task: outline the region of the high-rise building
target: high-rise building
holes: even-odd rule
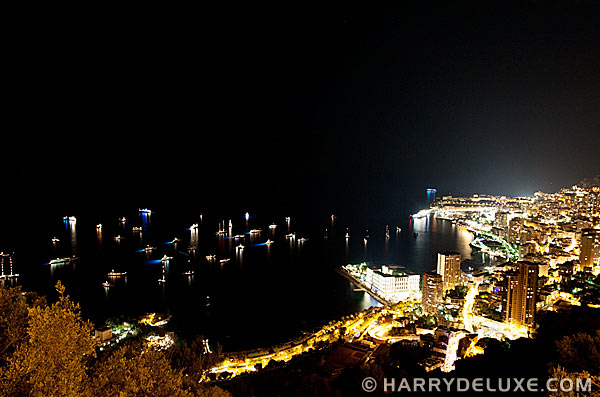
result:
[[[522,218],[516,217],[511,219],[508,223],[508,231],[507,235],[508,237],[508,241],[513,244],[518,244],[521,240],[521,234],[524,227],[524,219]]]
[[[427,198],[428,204],[435,202],[437,190],[434,188],[428,188],[427,191]]]
[[[535,324],[535,315],[537,286],[538,264],[525,261],[518,261],[518,270],[507,274],[505,277],[505,284],[503,294],[502,306],[503,312],[503,319],[505,323],[511,324],[522,327],[532,328]]]
[[[501,229],[506,229],[508,226],[508,212],[504,211],[497,211],[495,215],[494,223],[494,227]]]
[[[442,276],[434,271],[424,273],[423,277],[422,296],[422,309],[424,314],[435,314],[438,312],[437,307],[442,302],[443,296],[443,283]]]
[[[460,283],[461,255],[455,252],[447,252],[443,253],[438,253],[437,272],[442,277],[443,285],[443,294],[461,284]]]
[[[594,261],[600,259],[600,230],[594,229],[583,229],[582,232],[581,242],[580,257],[581,268],[594,265]]]
[[[0,252],[0,279],[2,279],[6,277],[12,277],[14,276],[13,269],[13,257],[11,253]]]

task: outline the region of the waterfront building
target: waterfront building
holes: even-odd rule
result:
[[[600,258],[600,230],[596,229],[583,229],[582,232],[581,242],[580,257],[579,257],[582,269],[586,267],[591,267],[594,265],[594,261],[598,261]]]
[[[461,257],[460,253],[454,252],[446,252],[444,253],[438,253],[437,272],[442,277],[443,285],[443,293],[445,293],[459,285],[460,285],[460,277]]]
[[[502,303],[503,313],[503,322],[514,325],[521,327],[533,328],[535,323],[535,315],[538,271],[539,273],[538,264],[532,262],[522,261],[517,262],[518,270],[509,272],[505,276],[505,280]]]
[[[0,252],[0,279],[11,277],[15,276],[15,275],[13,271],[13,257],[11,253]]]
[[[366,274],[366,283],[371,286],[371,290],[387,299],[396,300],[397,297],[404,293],[412,293],[420,291],[420,275],[411,273],[407,273],[402,270],[405,268],[398,266],[387,266],[385,265],[380,268],[376,268],[368,267]]]
[[[438,314],[438,305],[442,302],[443,296],[443,280],[441,275],[433,271],[424,273],[423,277],[422,300],[422,309],[424,314]]]
[[[430,204],[434,203],[436,199],[436,195],[437,191],[435,188],[428,188],[427,191],[427,198],[428,204]]]

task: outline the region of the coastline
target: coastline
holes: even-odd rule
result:
[[[357,279],[351,275],[342,268],[335,268],[336,272],[341,275],[347,279],[353,284],[366,292],[377,301],[384,306],[391,304],[391,302],[387,301],[373,292],[368,289]]]

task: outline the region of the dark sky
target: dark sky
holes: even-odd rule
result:
[[[551,191],[600,173],[600,12],[598,2],[521,2],[516,6],[478,7],[435,3],[386,7],[364,3],[350,7],[326,9],[299,4],[282,8],[228,5],[194,10],[82,10],[76,18],[57,10],[19,13],[3,60],[11,71],[4,74],[7,99],[1,176],[19,200],[43,198],[47,204],[68,206],[75,202],[99,205],[120,200],[132,205],[190,202],[262,205],[335,207],[349,201],[354,209],[376,206],[392,207],[406,196],[420,194],[428,187],[437,187],[440,192],[530,194],[537,190]]]

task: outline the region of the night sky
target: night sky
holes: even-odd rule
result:
[[[327,9],[299,4],[288,8],[227,6],[194,10],[137,10],[130,12],[100,9],[77,18],[49,18],[42,12],[20,16],[4,58],[11,72],[3,74],[9,88],[3,137],[2,178],[12,191],[4,206],[26,202],[65,208],[78,205],[160,205],[195,203],[240,207],[275,206],[284,209],[301,206],[326,211],[366,211],[371,207],[394,211],[394,205],[435,186],[442,194],[499,193],[527,196],[538,190],[552,191],[600,173],[600,14],[598,2],[521,2],[518,6],[489,8],[465,6],[407,5],[390,8],[363,3],[352,7]]]

